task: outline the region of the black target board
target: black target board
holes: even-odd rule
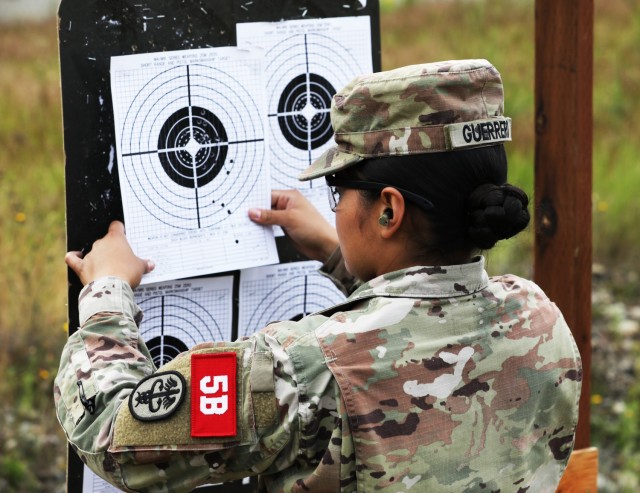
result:
[[[302,21],[353,17],[366,18],[370,26],[370,37],[361,41],[369,44],[373,71],[380,71],[379,6],[377,1],[347,0],[340,2],[289,0],[258,1],[216,0],[161,0],[147,1],[61,0],[59,11],[59,39],[65,156],[67,249],[89,251],[94,241],[104,235],[110,222],[124,219],[121,178],[125,168],[117,155],[110,73],[111,58],[135,54],[193,50],[216,47],[238,46],[237,25],[261,22]],[[227,104],[212,96],[219,106],[189,100],[189,87],[196,82],[206,86],[206,72],[216,68],[187,62],[180,71],[166,71],[176,84],[175,95],[179,102],[169,106],[154,123],[157,127],[154,139],[141,138],[132,127],[131,144],[127,151],[122,149],[122,159],[153,164],[152,173],[171,182],[171,191],[181,194],[181,214],[173,226],[194,229],[214,221],[224,221],[224,212],[206,208],[214,201],[213,189],[225,180],[246,180],[249,173],[234,167],[238,153],[260,152],[256,143],[245,142],[262,136],[238,136],[236,123],[224,117]],[[296,152],[304,154],[307,161],[331,143],[327,111],[331,95],[343,85],[332,74],[342,71],[348,79],[363,72],[345,52],[332,47],[336,59],[326,61],[329,71],[311,63],[289,72],[267,102],[269,131],[280,140],[263,150],[286,164]],[[171,329],[176,320],[169,316],[161,323],[148,325],[147,341],[154,350],[154,361],[162,363],[193,343],[194,329],[187,329],[191,337]],[[313,51],[323,39],[320,31],[288,36],[291,47],[274,57],[290,64],[291,58],[313,60]],[[67,490],[71,493],[110,491],[105,484],[100,487],[86,485],[83,465],[70,447]],[[77,301],[81,286],[76,276],[69,271],[69,324],[72,334],[79,325]],[[162,192],[153,198],[149,189],[139,189],[139,198],[155,211],[158,204],[169,207],[174,197]],[[238,336],[239,272],[228,272],[234,279],[231,315],[233,337]],[[285,238],[277,238],[280,263],[304,260]],[[148,299],[149,314],[178,302],[177,293]],[[197,491],[253,491],[255,486],[246,481],[229,485],[209,485]],[[214,322],[202,335],[214,339],[220,335]],[[201,332],[206,324],[204,320],[193,323]],[[282,176],[297,174],[297,169],[283,170]],[[214,318],[224,336],[223,323]],[[124,178],[136,181],[136,174]]]

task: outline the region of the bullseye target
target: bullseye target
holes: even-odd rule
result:
[[[291,24],[289,30],[278,30],[259,24],[238,25],[238,45],[259,45],[265,49],[265,68],[272,176],[275,187],[286,188],[311,187],[313,183],[301,185],[297,178],[300,173],[333,144],[333,132],[330,119],[331,102],[334,95],[357,75],[372,72],[372,63],[368,19],[351,18],[347,20],[332,19],[334,32],[324,32],[327,26],[316,20],[302,20]]]
[[[279,186],[300,188],[297,176],[332,144],[333,133],[330,121],[331,101],[337,90],[341,88],[360,71],[360,64],[350,51],[331,37],[320,34],[304,34],[291,36],[276,43],[266,54],[267,64],[266,68],[269,120],[273,172],[272,178]]]
[[[121,89],[123,122],[120,134],[119,150],[124,178],[134,198],[149,215],[169,227],[183,229],[199,229],[214,226],[224,221],[233,213],[245,209],[243,205],[260,177],[265,158],[265,141],[262,120],[256,116],[261,114],[261,106],[252,87],[237,77],[210,64],[191,63],[177,66],[161,71],[147,81],[130,76],[126,84],[132,88],[129,92]],[[118,80],[119,86],[125,86],[124,81]]]
[[[280,266],[249,269],[242,272],[240,288],[240,302],[244,308],[239,321],[239,334],[247,336],[264,327],[271,322],[285,320],[299,320],[305,316],[330,307],[345,300],[345,295],[335,287],[332,282],[317,272],[318,264],[314,262],[299,262]]]
[[[330,140],[333,134],[328,111],[330,107],[332,98],[336,91],[332,85],[324,78],[316,74],[301,74],[293,79],[287,86],[281,95],[278,105],[278,123],[283,136],[291,145],[304,151],[318,148]]]
[[[224,127],[218,118],[205,108],[192,107],[179,109],[165,123],[161,129],[158,144],[158,156],[165,172],[176,183],[184,187],[194,189],[202,187],[210,182],[218,175],[226,160],[228,138]]]
[[[146,342],[148,348],[152,357],[155,366],[158,368],[172,360],[181,353],[187,351],[189,348],[183,341],[173,336],[167,335],[160,335],[153,338]]]
[[[202,342],[230,340],[232,323],[231,315],[232,277],[210,279],[181,281],[174,283],[161,283],[138,288],[135,292],[136,302],[144,314],[140,327],[140,333],[148,348],[156,367],[160,367],[173,359],[179,354]]]

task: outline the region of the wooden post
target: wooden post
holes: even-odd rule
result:
[[[536,281],[560,308],[573,332],[583,359],[583,383],[576,447],[583,448],[589,446],[590,404],[591,321],[591,273],[592,251],[591,217],[592,169],[592,97],[593,75],[593,0],[535,0],[535,39],[536,43],[535,66],[536,143],[535,148],[535,255],[534,276]]]
[[[594,447],[575,450],[571,455],[565,471],[557,488],[556,493],[597,493],[598,465],[598,450]]]

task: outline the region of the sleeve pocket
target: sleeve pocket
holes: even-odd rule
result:
[[[61,395],[65,407],[67,411],[67,415],[74,425],[78,424],[88,411],[92,415],[95,411],[96,387],[93,381],[91,364],[88,356],[83,346],[72,353],[65,377],[59,380]]]

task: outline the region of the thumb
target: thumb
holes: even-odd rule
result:
[[[109,226],[108,231],[108,233],[114,234],[113,233],[124,235],[125,233],[125,229],[124,224],[120,221],[112,221]]]
[[[254,222],[264,225],[278,225],[283,226],[286,221],[286,212],[282,211],[265,209],[250,209],[248,212],[249,218]]]
[[[77,275],[82,267],[82,259],[80,251],[69,251],[65,256],[65,262]]]

